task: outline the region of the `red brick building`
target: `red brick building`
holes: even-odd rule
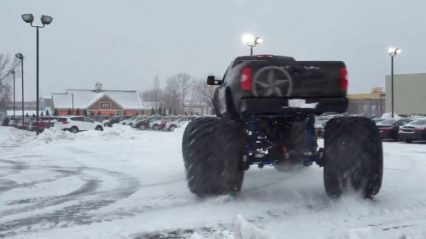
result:
[[[52,96],[54,112],[59,115],[67,115],[70,113],[73,115],[87,113],[88,116],[97,115],[111,115],[115,116],[120,115],[128,115],[130,116],[138,114],[144,114],[145,110],[149,112],[150,108],[144,107],[139,95],[136,91],[105,90],[103,90],[101,83],[97,83],[94,90],[86,89],[67,89],[65,93],[53,93]]]

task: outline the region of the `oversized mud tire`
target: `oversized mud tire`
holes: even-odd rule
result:
[[[182,150],[189,190],[199,197],[214,195],[221,195],[239,192],[242,185],[244,173],[242,160],[244,144],[244,134],[243,129],[239,123],[229,119],[221,119],[213,117],[202,117],[194,120],[189,123],[184,132],[182,144]]]
[[[382,143],[378,129],[370,119],[359,117],[343,117],[330,120],[326,125],[324,139],[324,180],[325,190],[328,195],[334,197],[338,197],[343,193],[350,191],[360,192],[365,198],[371,198],[379,192],[381,186],[383,174],[383,158]]]

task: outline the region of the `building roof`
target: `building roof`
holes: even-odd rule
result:
[[[78,108],[85,109],[93,104],[102,97],[106,96],[119,105],[124,109],[146,109],[142,104],[139,94],[135,91],[104,90],[98,91],[93,90],[77,89],[67,89],[65,93],[56,93],[52,94],[53,103],[55,108],[67,109],[70,108]]]

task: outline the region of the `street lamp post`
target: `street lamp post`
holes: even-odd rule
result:
[[[15,83],[16,79],[15,76],[15,72],[16,71],[12,70],[11,69],[10,74],[12,74],[13,78],[13,116],[14,120],[16,120],[16,116],[15,112],[16,106],[16,96]]]
[[[250,47],[250,54],[252,57],[253,53],[253,48],[263,43],[263,39],[257,36],[256,37],[250,34],[246,34],[242,36],[242,39],[243,43]]]
[[[36,28],[36,134],[39,134],[39,30],[40,28],[44,28],[45,26],[50,24],[53,20],[53,18],[49,16],[45,15],[42,15],[40,21],[41,19],[42,26],[35,26],[33,25],[34,17],[32,14],[24,14],[23,13],[22,18],[25,23],[29,23],[31,26]]]
[[[394,118],[394,59],[397,55],[401,53],[401,49],[399,48],[389,48],[388,51],[389,56],[391,57],[391,117]]]
[[[21,86],[22,84],[21,93],[21,97],[22,103],[21,101],[22,113],[22,127],[24,127],[24,119],[25,121],[24,114],[24,64],[23,66],[24,57],[22,53],[18,53],[14,56],[19,59],[20,59],[21,63],[21,82],[22,80]]]
[[[71,93],[72,101],[72,113],[74,116],[74,95],[75,94]]]

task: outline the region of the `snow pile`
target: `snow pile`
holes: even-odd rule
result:
[[[59,140],[74,140],[76,137],[76,135],[68,131],[64,131],[54,127],[52,128],[46,129],[34,139],[38,142],[48,143]]]
[[[14,128],[4,126],[0,126],[0,145],[2,145],[7,142],[13,140],[15,138],[15,134],[13,134],[12,129]]]
[[[32,141],[36,143],[49,143],[55,141],[99,141],[122,140],[134,140],[145,139],[144,134],[170,134],[170,132],[144,131],[132,128],[128,126],[116,124],[111,127],[105,127],[103,131],[92,130],[80,132],[75,134],[68,131],[64,131],[56,128],[55,127],[44,130],[41,134],[34,138],[27,139],[27,141]],[[185,125],[175,130],[175,132],[183,132]]]
[[[1,126],[0,127],[0,147],[1,145],[10,144],[15,144],[23,142],[32,136],[35,135],[33,132],[26,131],[14,128],[15,127]]]
[[[49,143],[53,141],[58,141],[81,140],[88,141],[86,140],[95,141],[102,141],[114,139],[129,140],[134,140],[141,135],[142,132],[131,128],[126,126],[118,125],[114,125],[114,127],[107,127],[102,131],[91,130],[82,132],[76,134],[53,127],[54,128],[45,129],[35,140],[36,142],[43,143]]]
[[[86,140],[90,139],[95,140],[100,140],[98,139],[107,140],[117,139],[126,140],[134,140],[140,137],[142,133],[144,132],[130,127],[118,124],[114,124],[113,127],[105,127],[103,131],[90,130],[76,134],[77,138]]]
[[[266,239],[270,237],[266,236],[265,232],[261,230],[261,229],[250,223],[240,215],[237,215],[236,222],[235,220],[234,237],[236,239]]]

